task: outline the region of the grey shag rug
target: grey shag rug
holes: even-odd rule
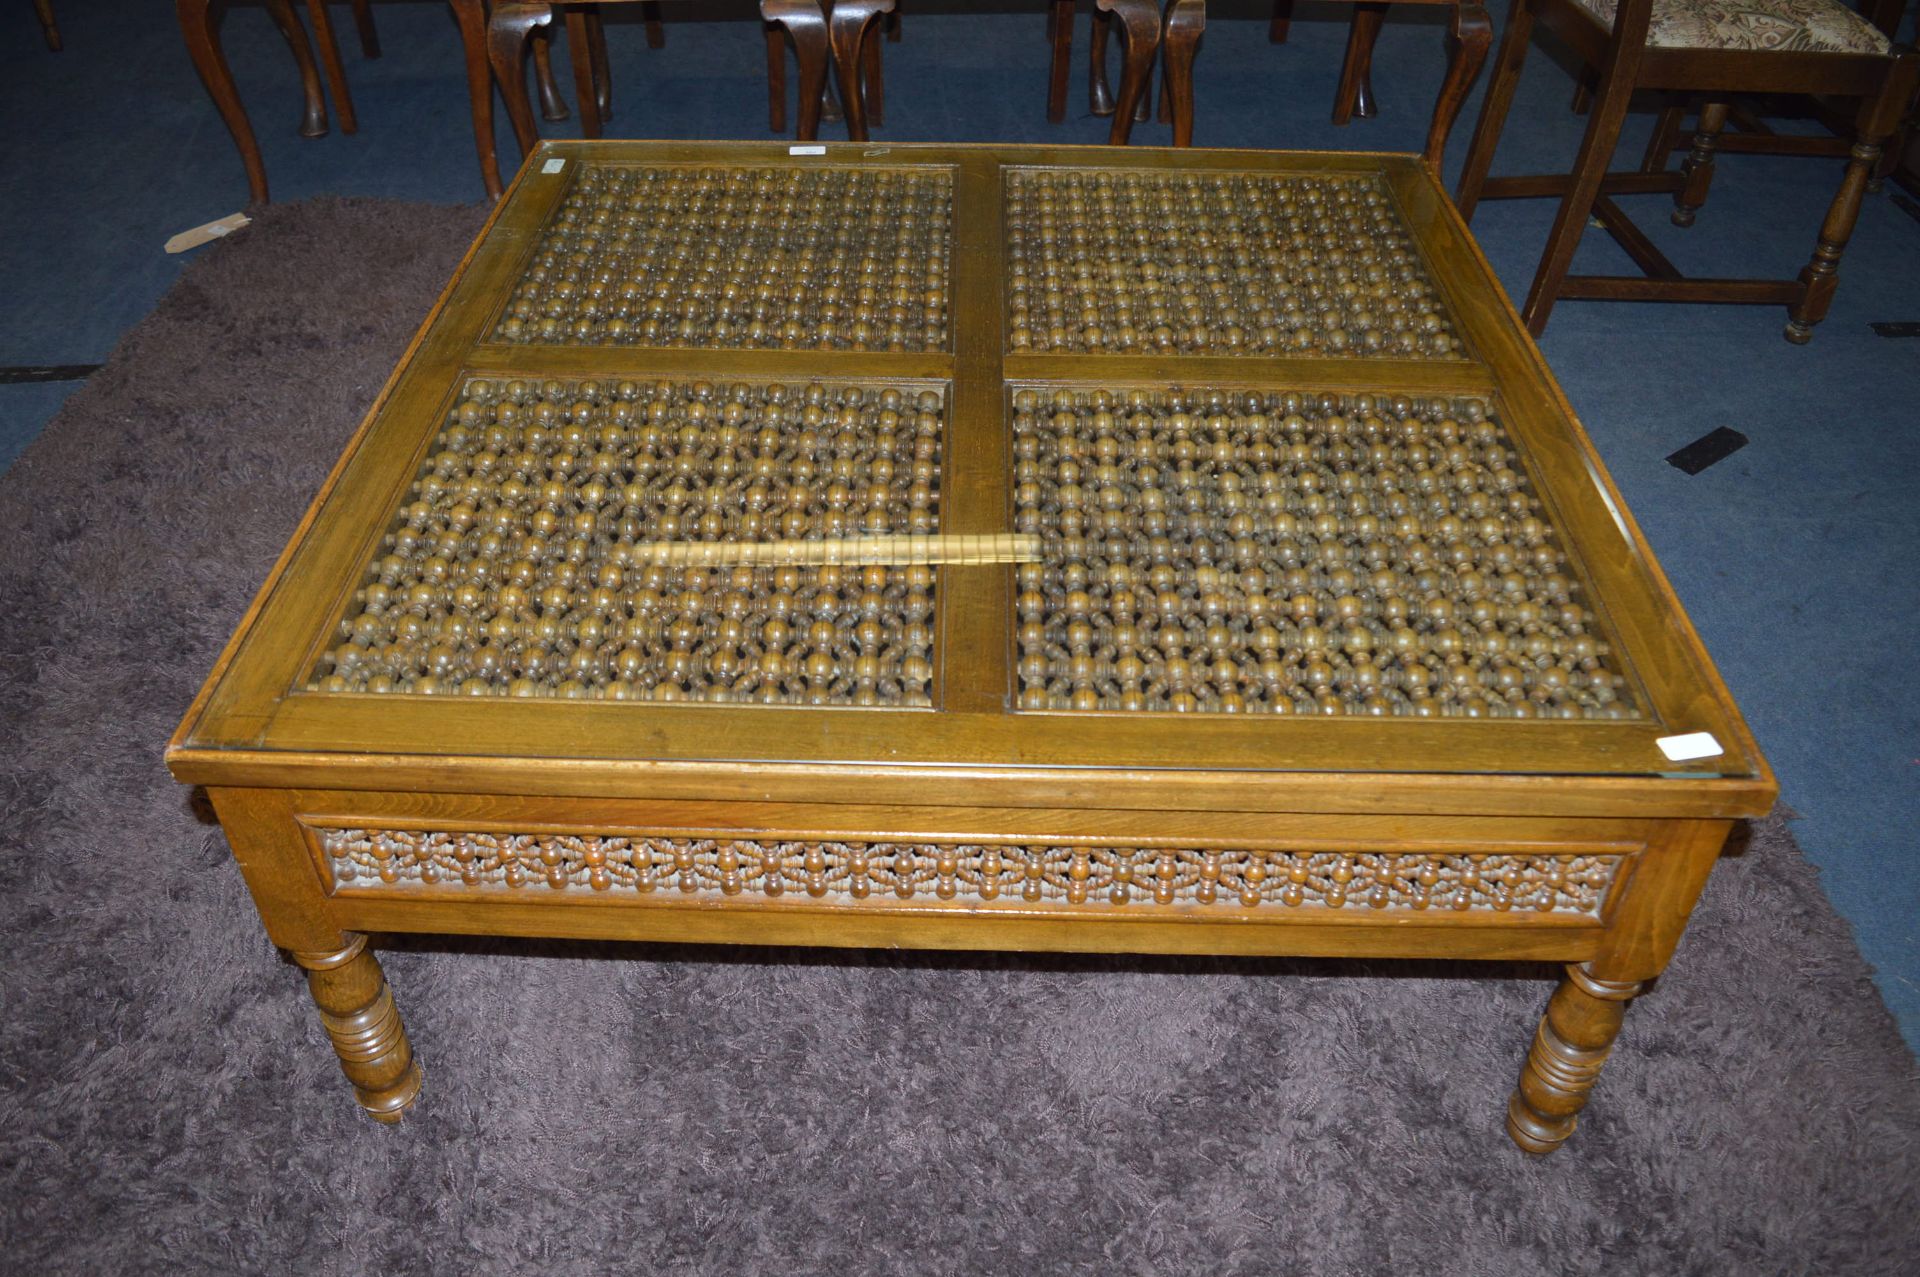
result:
[[[163,744],[309,499],[480,222],[476,210],[326,200],[265,210],[251,228],[210,249],[0,483],[0,733],[5,757],[0,992],[0,1266],[10,1272],[949,1274],[1910,1274],[1920,1269],[1920,1078],[1848,935],[1778,817],[1719,866],[1672,970],[1635,1008],[1580,1131],[1555,1157],[1530,1161],[1501,1132],[1504,1100],[1551,985],[1543,968],[884,955],[398,942],[384,956],[428,1079],[422,1102],[401,1127],[378,1127],[355,1109],[294,969],[266,943],[220,833],[160,765]]]

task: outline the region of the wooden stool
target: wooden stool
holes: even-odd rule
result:
[[[1750,11],[1735,19],[1698,0],[1617,0],[1579,0],[1516,0],[1455,198],[1462,215],[1470,219],[1481,198],[1558,196],[1559,209],[1522,311],[1530,332],[1542,333],[1557,298],[1786,304],[1788,341],[1805,343],[1830,307],[1840,260],[1886,137],[1893,131],[1914,90],[1920,59],[1835,0],[1746,0],[1769,22],[1758,28]],[[1674,174],[1660,170],[1664,158],[1650,153],[1637,172],[1607,171],[1632,93],[1641,87],[1672,92],[1834,94],[1861,100],[1845,175],[1820,229],[1812,259],[1795,279],[1686,279],[1610,197],[1623,193],[1673,192],[1679,224],[1688,224],[1706,196],[1726,102],[1710,103],[1684,169]],[[1487,175],[1537,19],[1561,36],[1589,66],[1599,68],[1599,85],[1572,174],[1493,178]],[[1640,276],[1571,275],[1568,270],[1590,215],[1597,218],[1644,274]]]

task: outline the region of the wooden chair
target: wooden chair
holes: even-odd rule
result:
[[[1154,0],[1097,0],[1090,51],[1090,99],[1094,115],[1112,115],[1109,144],[1126,145],[1134,122],[1147,120],[1153,62],[1158,55],[1163,61],[1161,119],[1172,121],[1175,146],[1191,146],[1193,125],[1192,66],[1205,21],[1205,0],[1166,0],[1164,15]],[[1054,123],[1064,121],[1075,7],[1072,0],[1051,0],[1048,33],[1051,46],[1048,117]],[[1116,96],[1107,78],[1105,54],[1111,28],[1117,23],[1123,37],[1120,88]]]
[[[1437,99],[1424,150],[1426,161],[1438,172],[1448,137],[1491,44],[1492,28],[1485,8],[1475,0],[1404,0],[1408,3],[1448,5],[1452,11],[1448,32],[1448,67]],[[1193,144],[1193,61],[1205,20],[1205,0],[1167,0],[1161,44],[1164,64],[1160,118],[1172,121],[1176,148]],[[1386,4],[1364,3],[1355,6],[1347,53],[1334,110],[1334,123],[1344,124],[1354,114],[1374,114],[1370,75],[1372,49]],[[1147,88],[1153,52],[1151,44],[1136,49],[1135,28],[1139,20],[1129,21],[1121,6],[1100,0],[1101,8],[1113,8],[1127,34],[1125,74],[1137,78],[1136,96],[1114,104],[1115,120],[1109,140],[1123,143],[1133,121],[1146,119]],[[1064,118],[1066,74],[1073,8],[1072,0],[1054,0],[1054,68],[1048,115],[1055,123]],[[1103,114],[1111,99],[1104,86],[1105,31],[1097,23],[1094,29],[1091,99],[1095,114]],[[1269,41],[1285,42],[1292,17],[1291,0],[1277,0],[1269,27]]]
[[[1559,196],[1560,206],[1521,313],[1531,333],[1542,333],[1557,298],[1786,304],[1788,341],[1804,343],[1831,306],[1839,263],[1882,146],[1913,92],[1920,60],[1911,49],[1892,46],[1884,34],[1836,0],[1743,0],[1738,8],[1712,0],[1616,0],[1586,0],[1515,0],[1455,200],[1469,220],[1481,198]],[[1855,136],[1843,179],[1823,222],[1811,260],[1795,279],[1687,279],[1628,218],[1612,197],[1624,193],[1672,192],[1683,220],[1704,201],[1713,170],[1713,147],[1698,147],[1678,174],[1661,171],[1646,157],[1637,171],[1608,172],[1631,95],[1637,87],[1671,92],[1832,94],[1859,100]],[[1579,58],[1599,70],[1599,81],[1572,174],[1489,178],[1488,172],[1537,20],[1561,37]],[[1596,217],[1642,271],[1642,276],[1572,275],[1571,262],[1590,215]]]
[[[1724,119],[1711,109],[1714,100],[1702,100],[1696,113],[1696,126],[1691,135],[1696,146],[1703,144],[1714,154],[1741,153],[1846,158],[1853,143],[1852,113],[1830,98],[1811,98],[1812,116],[1828,131],[1823,134],[1783,134],[1775,131],[1750,101],[1727,101]],[[1671,104],[1662,111],[1647,153],[1647,165],[1664,169],[1683,138],[1682,124],[1689,107],[1684,101]],[[1913,132],[1920,99],[1915,99],[1884,149],[1870,191],[1897,168],[1908,135]],[[1906,0],[1870,0],[1860,8],[1861,15],[1892,42],[1896,39]],[[1675,224],[1691,225],[1692,214],[1675,208]]]

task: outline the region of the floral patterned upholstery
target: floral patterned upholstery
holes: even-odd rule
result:
[[[1654,0],[1647,47],[1864,54],[1885,54],[1890,44],[1883,34],[1838,0]],[[1576,0],[1605,27],[1612,28],[1618,0]]]

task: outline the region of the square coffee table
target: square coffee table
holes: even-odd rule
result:
[[[270,937],[300,963],[361,1104],[392,1121],[418,1096],[419,1072],[367,934],[404,932],[832,946],[1551,960],[1566,964],[1508,1106],[1508,1131],[1525,1150],[1547,1152],[1571,1134],[1633,995],[1665,966],[1732,823],[1768,810],[1775,782],[1601,464],[1446,196],[1414,156],[964,146],[610,143],[542,145],[503,201],[309,511],[168,748],[174,775],[207,788]]]

